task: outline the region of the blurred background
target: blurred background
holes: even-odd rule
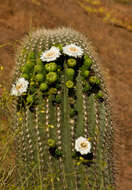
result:
[[[82,33],[90,39],[100,59],[105,75],[105,79],[111,96],[112,106],[115,134],[117,133],[118,137],[114,136],[119,143],[114,145],[118,155],[116,158],[118,162],[117,167],[119,174],[119,190],[132,190],[132,113],[132,0],[4,0],[0,0],[0,73],[1,95],[3,89],[9,87],[13,74],[15,63],[15,57],[16,49],[24,35],[26,35],[31,30],[44,27],[47,28],[53,28],[62,26],[71,27]],[[0,146],[3,142],[1,139],[5,138],[8,134],[6,124],[6,117],[3,117],[0,131]]]

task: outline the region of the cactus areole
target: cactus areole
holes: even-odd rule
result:
[[[16,66],[15,79],[11,90],[11,94],[14,98],[14,122],[13,127],[19,131],[16,137],[16,162],[18,175],[16,180],[19,187],[29,189],[69,190],[114,190],[115,186],[112,155],[112,127],[108,96],[100,70],[89,41],[81,34],[69,28],[60,28],[52,30],[41,29],[31,33],[23,40],[16,57]]]

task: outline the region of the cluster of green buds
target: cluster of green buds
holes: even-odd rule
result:
[[[59,66],[54,62],[44,63],[40,58],[40,57],[36,59],[35,53],[34,52],[30,52],[29,56],[26,62],[21,68],[21,73],[22,71],[21,78],[23,78],[30,83],[29,84],[27,91],[27,95],[26,97],[23,93],[22,96],[25,102],[25,97],[27,102],[27,103],[32,105],[34,103],[35,99],[34,97],[37,91],[39,91],[44,94],[46,95],[51,94],[56,94],[58,86],[57,79],[58,81],[57,69],[59,69]],[[57,98],[57,102],[59,102],[58,100]]]
[[[76,78],[80,69],[82,78],[83,86],[83,92],[87,93],[92,92],[96,92],[96,98],[100,99],[104,99],[101,91],[100,90],[100,79],[95,76],[93,71],[91,67],[93,63],[91,58],[87,55],[83,55],[83,51],[80,47],[73,44],[62,47],[62,43],[57,45],[53,46],[52,45],[50,49],[40,53],[40,51],[37,56],[34,52],[30,52],[27,59],[26,63],[21,67],[21,77],[28,81],[29,84],[28,87],[26,95],[22,96],[24,100],[22,101],[24,102],[26,98],[27,103],[32,105],[36,100],[35,98],[35,94],[39,91],[45,95],[56,94],[57,96],[57,91],[60,87],[60,83],[61,81],[60,76],[60,72],[64,70],[65,70],[66,78],[65,84],[68,89],[72,89],[75,87],[76,83]],[[53,99],[56,100],[56,103],[59,102],[57,97]]]
[[[33,74],[33,71],[35,63],[35,56],[34,52],[30,52],[30,53],[28,57],[27,61],[25,65],[21,67],[22,74],[23,75],[21,76],[27,80],[31,79]]]
[[[58,158],[58,157],[62,156],[62,153],[58,148],[54,139],[48,139],[49,153],[50,151],[51,155]]]
[[[83,92],[90,94],[92,92],[93,92],[97,95],[95,95],[97,99],[103,100],[103,92],[101,91],[100,80],[95,74],[93,71],[92,66],[93,62],[92,59],[89,58],[88,55],[84,55],[83,59],[83,63],[81,67],[81,72],[83,83]]]

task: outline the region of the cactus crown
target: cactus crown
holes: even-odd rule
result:
[[[23,41],[17,57],[15,83],[10,93],[16,97],[15,106],[14,123],[13,127],[19,131],[16,141],[16,150],[17,154],[16,161],[18,168],[18,178],[17,182],[19,186],[24,186],[28,189],[38,186],[41,189],[60,189],[73,190],[77,189],[82,190],[88,189],[105,190],[115,189],[112,159],[112,131],[110,111],[106,89],[95,59],[93,55],[91,46],[87,39],[79,33],[69,28],[61,28],[56,30],[48,30],[42,29],[32,33],[27,37]]]

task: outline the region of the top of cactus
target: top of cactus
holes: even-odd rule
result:
[[[24,77],[28,81],[29,85],[27,90],[27,94],[32,95],[37,92],[36,90],[42,91],[42,94],[49,95],[51,91],[50,88],[55,86],[59,91],[60,87],[61,77],[60,77],[66,64],[67,69],[66,73],[67,77],[67,81],[71,81],[73,83],[71,87],[75,87],[74,82],[76,78],[79,71],[81,72],[81,79],[83,83],[83,92],[88,93],[98,93],[100,89],[105,92],[104,84],[97,65],[95,61],[93,50],[89,41],[81,34],[70,28],[58,28],[60,29],[50,30],[41,29],[31,33],[23,40],[19,54],[17,57],[17,62],[16,79],[19,80],[19,78]],[[46,88],[43,92],[42,83],[45,83]],[[53,65],[52,61],[54,61],[55,68],[50,68],[54,66]],[[51,75],[50,70],[55,72]],[[20,66],[22,69],[22,74],[20,71]],[[12,93],[12,95],[17,95],[17,93]],[[71,62],[74,56],[74,61]],[[107,93],[104,93],[105,98]],[[48,65],[45,64],[49,61]],[[76,73],[73,75],[72,73]]]

